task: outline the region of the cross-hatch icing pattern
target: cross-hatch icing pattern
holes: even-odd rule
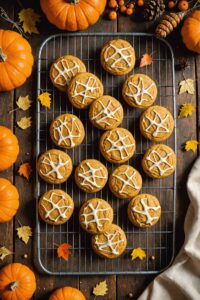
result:
[[[169,117],[169,114],[165,114],[167,115],[163,118],[161,116],[156,110],[153,110],[154,115],[152,119],[150,116],[145,116],[145,118],[149,121],[149,125],[146,124],[145,119],[143,121],[145,127],[145,132],[146,132],[150,133],[153,128],[153,132],[151,134],[152,136],[157,137],[158,134],[161,133],[169,133],[169,130],[167,126],[165,126],[166,123]]]
[[[160,218],[157,216],[152,217],[149,211],[149,210],[153,210],[156,211],[160,209],[161,208],[158,204],[158,206],[150,206],[146,203],[145,202],[145,198],[142,198],[140,202],[143,208],[143,210],[136,209],[138,208],[135,205],[132,209],[132,211],[143,215],[146,217],[146,224],[148,224],[152,225],[152,223],[155,219],[156,220]]]
[[[54,82],[59,85],[64,86],[69,83],[69,82],[73,76],[74,76],[80,71],[80,67],[78,63],[75,61],[71,61],[71,63],[73,64],[71,67],[66,59],[61,59],[61,60],[55,63],[54,62],[54,67],[57,71],[58,73],[54,79]],[[61,79],[61,81],[58,80]]]
[[[119,255],[119,248],[120,244],[124,242],[124,240],[119,238],[121,235],[119,231],[115,230],[114,233],[110,233],[106,232],[103,234],[106,239],[104,242],[98,242],[98,236],[95,237],[95,244],[98,248],[99,250],[103,252],[112,254],[117,255]]]
[[[174,169],[173,165],[169,163],[168,158],[173,154],[172,152],[168,153],[167,152],[165,156],[163,156],[158,152],[156,150],[152,150],[148,156],[147,155],[146,160],[152,163],[152,165],[148,168],[150,171],[155,168],[157,168],[161,177],[163,175],[167,172]]]
[[[124,53],[127,52],[130,48],[131,50],[131,46],[119,48],[114,45],[115,44],[110,44],[107,48],[104,55],[105,59],[106,62],[113,61],[111,65],[111,68],[126,69],[126,68],[131,66],[131,61],[132,61],[131,57],[133,57],[133,54],[128,54]],[[111,49],[115,50],[114,51],[112,55],[109,55],[108,52]],[[126,64],[126,66],[120,66],[120,62],[123,62],[123,60]]]
[[[91,166],[90,162],[85,162],[86,167],[85,168],[82,164],[80,167],[82,172],[79,172],[78,175],[79,177],[83,179],[83,180],[80,184],[83,186],[88,186],[92,191],[94,187],[97,188],[101,188],[101,184],[100,186],[97,181],[99,179],[107,179],[107,176],[102,174],[105,173],[103,167],[96,167],[96,168]]]
[[[65,120],[58,119],[55,121],[53,129],[54,135],[55,140],[59,139],[58,140],[58,145],[60,145],[63,143],[66,145],[68,145],[68,140],[70,143],[70,147],[74,147],[75,146],[74,139],[76,138],[80,138],[81,136],[80,129],[76,121],[76,118],[72,117],[71,120],[71,130],[68,125],[70,122],[67,117],[66,115],[64,119]],[[67,132],[66,132],[64,136],[64,132],[65,128]],[[77,134],[76,132],[77,130]],[[58,134],[58,138],[57,137]]]
[[[130,81],[128,83],[128,87],[130,91],[131,92],[126,92],[125,94],[130,97],[133,98],[137,105],[142,105],[144,101],[145,102],[148,102],[149,100],[145,96],[145,95],[149,96],[153,101],[153,97],[152,94],[148,91],[155,85],[153,81],[149,86],[145,87],[144,84],[143,78],[141,77],[139,77],[138,80],[138,84],[136,84]]]
[[[129,193],[125,191],[126,187],[130,187],[134,189],[135,190],[139,190],[140,188],[136,181],[136,171],[132,171],[134,172],[130,175],[129,176],[128,172],[130,168],[127,168],[125,171],[120,173],[119,175],[113,174],[113,176],[122,182],[122,186],[120,190],[119,191],[120,194],[127,194]],[[124,174],[125,178],[122,177]]]
[[[101,221],[109,221],[110,219],[111,218],[101,217],[99,215],[100,212],[105,212],[110,210],[110,208],[102,208],[100,201],[98,201],[96,207],[94,207],[93,203],[89,203],[84,209],[82,214],[80,215],[84,217],[83,223],[86,227],[86,229],[87,229],[90,223],[95,223],[98,230],[102,230],[101,229],[103,226],[103,222]],[[85,213],[85,210],[88,209],[89,207],[90,211],[89,213]],[[93,218],[90,218],[91,217]]]
[[[92,93],[96,90],[99,90],[99,87],[95,78],[91,77],[89,77],[86,83],[81,82],[77,80],[75,82],[75,86],[73,95],[72,98],[80,96],[82,98],[81,101],[82,104],[85,104],[85,102],[88,98],[91,99],[96,99],[96,97],[90,94],[89,96],[88,92]],[[79,92],[78,90],[79,88]]]
[[[101,124],[99,123],[105,124],[109,126],[111,125],[110,120],[115,120],[119,122],[121,120],[116,116],[117,112],[121,109],[121,106],[120,105],[113,109],[112,108],[112,102],[110,99],[108,102],[106,106],[105,106],[103,102],[99,100],[98,103],[100,103],[102,107],[102,109],[95,115],[90,119],[96,121],[96,123]]]
[[[69,161],[67,160],[63,162],[60,153],[58,156],[57,162],[55,162],[53,161],[50,153],[49,153],[45,156],[44,156],[41,162],[41,164],[45,166],[45,172],[46,170],[45,174],[41,169],[40,172],[43,176],[49,176],[54,173],[55,173],[57,179],[62,179],[63,177],[59,170],[60,170],[60,168],[68,165],[69,163]],[[51,168],[48,172],[48,168],[46,166],[48,166]]]
[[[51,221],[56,222],[60,219],[66,219],[68,210],[72,208],[72,206],[68,205],[62,205],[61,203],[65,202],[66,199],[64,195],[60,195],[54,192],[52,192],[49,198],[44,197],[43,200],[47,202],[47,203],[51,205],[51,209],[49,210],[47,210],[46,206],[43,204],[41,205],[43,208],[45,212],[45,217],[46,219],[50,219]],[[52,214],[54,211],[58,211],[58,213],[57,217],[54,218]],[[54,197],[58,197],[59,200],[55,203],[54,201]]]

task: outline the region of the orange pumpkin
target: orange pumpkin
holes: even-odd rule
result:
[[[2,30],[1,28],[0,33],[0,75],[1,73],[0,80],[0,91],[9,91],[14,89],[22,85],[27,79],[31,75],[33,63],[33,59],[32,50],[30,45],[27,40],[22,37],[19,33],[13,31],[7,30]]]
[[[17,137],[13,134],[11,130],[6,127],[2,126],[0,126],[0,172],[8,168],[14,164],[16,160],[19,153],[19,148],[18,141]]]
[[[19,206],[19,194],[17,189],[11,182],[6,179],[2,178],[0,178],[0,223],[3,223],[11,220],[16,213]]]
[[[83,30],[87,28],[97,22],[100,16],[103,12],[106,4],[106,0],[56,0],[58,1],[52,0],[40,0],[41,7],[47,18],[49,22],[56,26],[60,29],[64,30],[73,31]]]
[[[72,287],[66,286],[67,287],[60,288],[54,291],[51,295],[49,299],[50,300],[82,300],[86,300],[85,296],[83,294],[80,290],[77,289]]]
[[[0,271],[0,298],[3,300],[26,300],[31,299],[36,289],[36,281],[34,273],[26,266],[22,264],[18,263],[13,263],[3,267]]]
[[[185,19],[181,32],[181,35],[184,43],[187,48],[192,51],[196,52],[200,54],[200,11],[198,10],[193,12]]]

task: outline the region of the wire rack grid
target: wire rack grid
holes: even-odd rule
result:
[[[79,117],[85,126],[86,135],[83,144],[68,152],[72,159],[74,167],[82,160],[88,158],[94,158],[103,162],[110,172],[115,166],[105,161],[100,154],[97,145],[102,132],[92,126],[88,120],[88,110],[81,111],[71,107],[65,93],[59,92],[51,83],[49,77],[49,67],[57,57],[67,54],[78,56],[86,65],[88,71],[97,75],[104,84],[105,93],[113,96],[120,100],[124,107],[125,115],[122,126],[130,130],[136,139],[137,147],[135,154],[129,163],[138,169],[143,177],[143,185],[142,192],[152,193],[160,200],[162,208],[162,215],[160,220],[154,227],[147,229],[137,229],[128,221],[127,214],[128,201],[119,199],[113,196],[108,187],[95,194],[86,194],[78,189],[73,179],[74,173],[67,182],[59,186],[47,184],[36,176],[36,200],[49,189],[60,188],[71,195],[75,203],[75,211],[71,219],[65,224],[57,226],[48,225],[41,221],[37,213],[36,222],[37,252],[36,263],[40,270],[46,273],[54,275],[109,274],[136,274],[157,273],[164,269],[171,263],[174,253],[175,229],[176,171],[173,176],[161,180],[153,180],[146,177],[141,168],[141,158],[145,151],[152,143],[141,136],[139,128],[139,117],[142,110],[129,108],[123,101],[121,95],[121,87],[127,76],[113,76],[104,71],[100,65],[99,56],[100,50],[107,41],[116,38],[126,39],[134,46],[137,59],[145,53],[151,53],[153,60],[152,65],[141,69],[135,68],[132,72],[146,74],[155,80],[159,91],[156,104],[166,106],[172,113],[176,122],[175,87],[174,58],[172,50],[166,41],[160,40],[149,34],[125,33],[113,33],[109,34],[101,33],[60,34],[49,37],[41,46],[38,59],[38,94],[45,91],[50,92],[52,96],[52,109],[43,108],[37,102],[37,140],[36,155],[55,147],[50,139],[49,130],[50,123],[54,118],[63,113],[73,113]],[[128,242],[125,254],[115,260],[108,260],[100,258],[91,251],[91,237],[80,228],[78,220],[78,212],[81,205],[85,200],[93,197],[99,197],[108,201],[114,209],[114,223],[118,224],[125,231]],[[56,247],[64,241],[72,245],[72,255],[68,261],[64,262],[57,257]],[[147,259],[142,261],[131,261],[130,250],[139,247],[143,248],[147,254]],[[164,143],[176,150],[176,124],[174,134]],[[149,256],[155,256],[156,260],[148,260]]]

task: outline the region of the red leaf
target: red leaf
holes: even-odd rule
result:
[[[144,54],[143,55],[141,59],[139,67],[141,68],[147,66],[147,65],[151,65],[152,63],[152,56],[150,54],[146,53]]]
[[[68,260],[70,255],[71,255],[71,251],[69,249],[73,248],[72,247],[70,244],[64,243],[60,245],[57,249],[57,254],[59,258],[63,258],[66,262]]]

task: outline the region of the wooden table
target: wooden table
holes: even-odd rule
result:
[[[26,114],[22,111],[17,110],[12,113],[8,113],[17,107],[15,102],[21,94],[24,96],[29,94],[31,99],[36,99],[36,78],[37,72],[35,64],[32,76],[22,87],[14,91],[0,94],[0,124],[8,127],[12,129],[18,137],[20,145],[20,154],[14,167],[9,169],[0,175],[10,180],[18,187],[20,194],[20,208],[16,218],[11,222],[0,225],[0,244],[5,246],[13,251],[13,255],[7,257],[0,265],[2,266],[13,261],[20,262],[26,264],[34,270],[37,276],[37,290],[33,299],[47,299],[50,293],[54,289],[66,285],[70,285],[80,288],[85,294],[88,299],[95,299],[91,292],[94,285],[102,280],[106,280],[108,284],[109,292],[105,297],[101,297],[101,299],[112,300],[119,299],[117,300],[127,299],[127,294],[132,292],[135,300],[149,283],[153,280],[154,276],[94,276],[90,277],[84,276],[65,276],[61,277],[45,276],[38,273],[33,264],[34,252],[34,238],[31,238],[27,246],[17,238],[15,228],[19,226],[19,222],[24,225],[35,226],[35,199],[33,199],[34,189],[33,181],[34,173],[30,182],[19,176],[17,172],[19,165],[23,162],[30,162],[34,168],[35,161],[34,150],[35,130],[34,109],[35,103],[29,113],[33,120],[33,124],[31,128],[23,131],[16,126],[16,121]],[[177,139],[178,153],[177,178],[178,182],[177,199],[176,238],[176,252],[178,251],[184,239],[183,224],[188,202],[186,191],[186,181],[187,175],[197,155],[190,152],[183,152],[183,143],[190,138],[198,139],[200,114],[198,108],[198,92],[200,88],[200,76],[198,71],[200,67],[200,57],[195,55],[186,53],[188,61],[189,67],[184,70],[184,77],[195,79],[196,89],[196,94],[192,96],[187,94],[177,96],[177,110],[181,103],[190,102],[194,104],[197,108],[196,113],[191,118],[177,119]],[[46,37],[59,31],[48,23],[40,10],[39,1],[32,0],[28,1],[23,1],[1,0],[1,5],[8,13],[11,18],[17,20],[17,14],[21,8],[33,7],[42,17],[39,25],[40,35],[32,34],[29,40],[33,48],[36,63],[38,50],[41,43]],[[119,16],[117,21],[112,22],[108,21],[104,15],[99,22],[88,30],[91,32],[148,32],[151,24],[134,22],[130,17]],[[176,71],[176,89],[178,92],[178,82],[183,80],[183,71]],[[0,20],[0,27],[6,29],[11,29],[11,25],[7,22]],[[177,55],[180,55],[181,48],[176,48]],[[28,255],[27,259],[23,258],[24,254]]]

